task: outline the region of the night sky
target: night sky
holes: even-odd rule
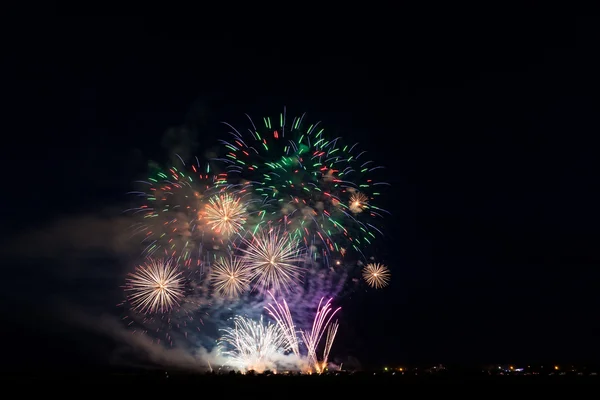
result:
[[[227,29],[212,29],[193,19],[101,18],[34,18],[6,50],[9,104],[4,138],[3,255],[3,369],[115,365],[115,354],[123,350],[117,340],[75,323],[74,307],[112,314],[121,291],[117,286],[130,265],[104,248],[121,227],[110,227],[111,218],[120,214],[132,181],[143,176],[148,161],[168,162],[169,132],[184,127],[196,133],[190,153],[201,155],[227,133],[221,121],[244,123],[244,112],[259,118],[280,113],[285,105],[290,115],[306,112],[311,121],[321,121],[328,129],[360,143],[386,170],[385,179],[393,184],[384,203],[393,215],[384,222],[386,235],[373,250],[392,268],[392,284],[384,290],[358,291],[341,299],[344,314],[336,354],[355,357],[366,367],[394,364],[593,361],[599,359],[600,197],[597,136],[599,131],[597,36],[592,18],[551,18],[527,14],[469,20],[466,13],[453,16],[408,15],[356,25],[349,21],[308,29],[244,29],[233,21]]]

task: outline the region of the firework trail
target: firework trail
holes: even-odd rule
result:
[[[245,260],[253,271],[251,279],[255,282],[255,287],[260,289],[269,290],[276,292],[289,291],[293,283],[298,283],[302,269],[298,264],[304,261],[304,257],[296,239],[290,237],[286,233],[271,227],[268,231],[262,230],[256,235],[252,235],[250,240],[244,238],[244,242],[247,247],[242,250]]]
[[[302,331],[302,335],[303,341],[308,351],[308,363],[313,366],[317,372],[321,371],[317,356],[317,348],[325,331],[327,328],[333,317],[341,308],[338,308],[332,311],[331,303],[332,299],[329,300],[322,306],[323,299],[320,300],[313,323],[312,328],[309,332],[308,330]]]
[[[325,348],[323,354],[323,360],[319,370],[320,372],[324,371],[327,366],[329,355],[339,327],[339,323],[337,321],[332,324],[328,326],[326,339]]]
[[[134,309],[141,313],[167,312],[179,305],[179,303],[184,296],[184,280],[182,274],[172,260],[150,259],[143,265],[137,267],[135,272],[130,274],[126,281],[126,291],[132,292],[128,298]]]
[[[278,303],[272,293],[268,292],[273,300],[275,305],[269,304],[265,307],[281,329],[287,340],[292,351],[296,356],[300,357],[299,345],[296,327],[292,318],[287,302],[286,302],[284,298],[282,303]]]
[[[369,263],[364,267],[363,272],[363,277],[367,284],[373,288],[378,289],[384,287],[388,285],[391,278],[391,275],[388,268],[385,265],[377,263]]]

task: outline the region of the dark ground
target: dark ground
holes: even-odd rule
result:
[[[44,383],[71,384],[75,383],[79,384],[106,385],[114,384],[145,388],[154,384],[162,386],[193,385],[203,387],[216,385],[218,387],[243,389],[247,387],[284,385],[289,388],[297,385],[302,388],[318,387],[318,386],[343,388],[353,384],[365,385],[414,384],[596,384],[600,383],[600,375],[593,376],[587,375],[524,375],[518,376],[494,375],[473,371],[415,375],[407,375],[365,372],[361,373],[317,376],[316,375],[288,376],[280,374],[274,375],[262,375],[250,376],[246,375],[169,373],[164,371],[137,373],[128,372],[120,373],[57,373],[47,372],[36,375],[27,374],[19,375],[4,375],[3,379],[5,383],[27,384]]]

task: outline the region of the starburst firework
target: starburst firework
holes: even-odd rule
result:
[[[389,270],[385,265],[377,263],[368,263],[364,268],[362,273],[364,279],[367,283],[370,286],[377,289],[387,286],[391,277]]]
[[[354,192],[350,197],[349,204],[349,208],[352,213],[357,214],[363,211],[367,206],[368,201],[368,197],[362,193],[358,192]]]
[[[244,260],[237,257],[231,256],[227,258],[223,257],[219,259],[213,264],[210,278],[213,286],[219,293],[232,298],[238,296],[249,288],[250,278],[250,269]]]
[[[181,273],[178,269],[177,265],[170,260],[156,259],[150,259],[143,265],[137,267],[135,272],[130,274],[126,281],[126,291],[133,292],[128,297],[128,299],[136,311],[143,313],[167,312],[179,304],[184,295],[184,280]]]
[[[206,206],[204,213],[208,225],[212,230],[225,236],[229,236],[240,231],[245,223],[247,218],[246,207],[241,198],[237,198],[228,194],[221,194],[211,198]]]
[[[252,269],[252,279],[258,287],[275,292],[279,292],[290,289],[291,285],[299,280],[301,269],[298,264],[303,261],[302,252],[298,245],[298,241],[290,237],[284,232],[279,231],[275,229],[271,229],[266,232],[261,230],[257,235],[252,235],[251,240],[245,240],[247,247],[242,251],[245,253],[244,258]]]

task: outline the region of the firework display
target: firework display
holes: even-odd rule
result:
[[[346,144],[341,137],[329,137],[319,123],[306,123],[304,116],[289,119],[285,111],[276,118],[263,118],[259,125],[249,117],[248,127],[239,130],[228,124],[231,136],[221,141],[223,152],[202,163],[196,158],[192,164],[180,158],[180,165],[161,168],[152,164],[148,178],[135,182],[140,189],[132,192],[135,204],[128,211],[135,219],[131,236],[140,239],[143,264],[127,277],[125,289],[128,315],[122,319],[138,324],[142,332],[165,338],[172,345],[174,336],[182,337],[192,346],[204,340],[201,334],[206,318],[218,329],[229,322],[217,345],[230,367],[244,371],[277,368],[283,358],[293,357],[297,368],[306,372],[322,373],[327,367],[339,324],[332,320],[341,308],[333,309],[331,303],[347,282],[379,289],[390,283],[389,269],[382,264],[368,263],[362,272],[364,283],[355,278],[356,266],[367,260],[365,254],[382,233],[379,225],[387,212],[379,207],[379,198],[387,184],[378,178],[379,167],[355,144]],[[315,314],[297,311],[313,309],[320,298]],[[286,296],[288,301],[277,302],[276,296]]]

